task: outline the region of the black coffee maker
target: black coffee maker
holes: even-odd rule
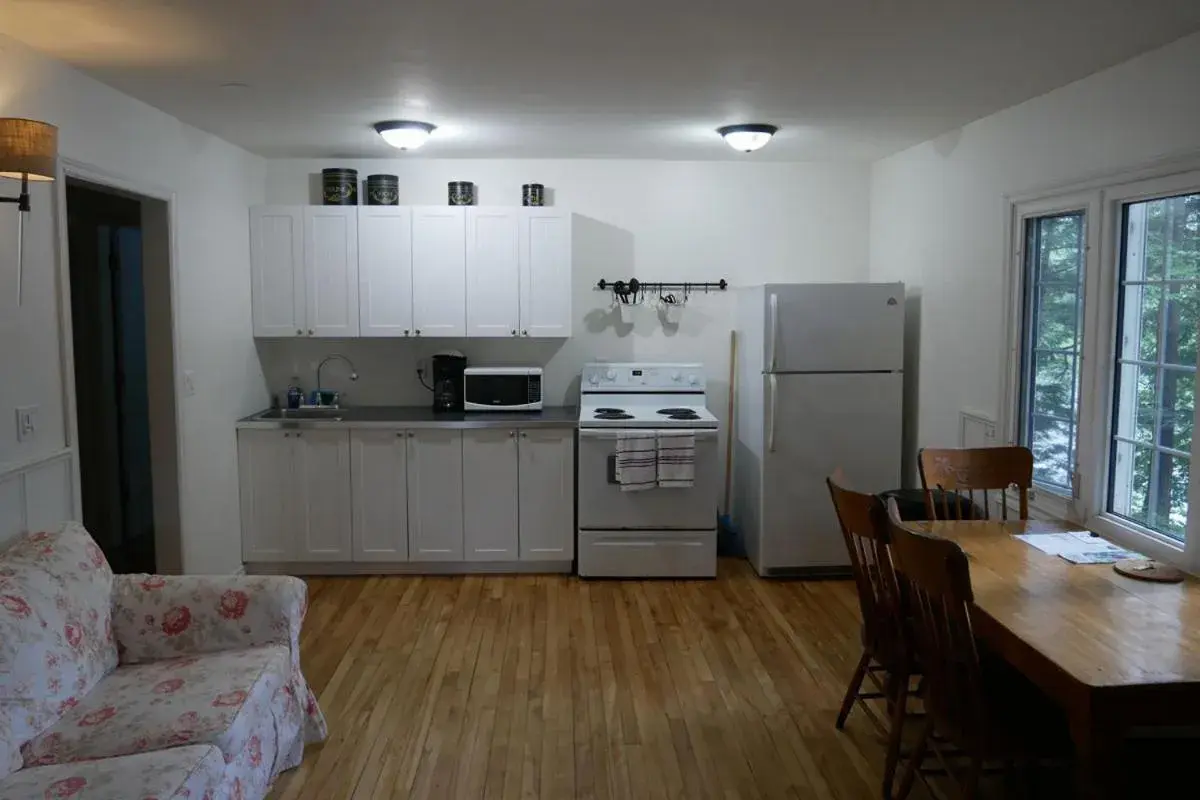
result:
[[[432,356],[432,369],[433,411],[438,412],[463,411],[464,371],[468,362],[464,356],[443,354]]]

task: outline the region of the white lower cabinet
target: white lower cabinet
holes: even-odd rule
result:
[[[241,513],[243,533],[243,559],[251,562],[274,561],[345,561],[351,559],[351,478],[349,432],[332,430],[283,431],[273,430],[244,430],[239,433],[239,470],[241,478]]]
[[[505,561],[517,559],[519,550],[518,465],[517,431],[501,429],[476,429],[463,432],[463,512],[465,559],[471,561]]]
[[[519,498],[520,514],[519,537],[520,560],[543,560],[566,561],[573,559],[576,529],[574,517],[575,463],[575,434],[573,430],[549,429],[529,429],[520,431],[519,446]]]
[[[373,561],[396,562],[407,561],[409,556],[408,487],[407,468],[407,439],[405,431],[381,430],[358,430],[351,433],[351,470],[353,478],[353,560],[365,562]]]
[[[297,515],[295,534],[299,544],[292,558],[298,561],[344,561],[352,558],[351,533],[351,472],[349,430],[304,430],[293,434],[293,455],[295,490],[293,500]]]
[[[249,430],[238,431],[238,452],[243,560],[249,562],[267,562],[290,561],[296,548],[294,497],[292,433],[276,430]]]
[[[463,457],[462,432],[458,430],[427,429],[407,432],[407,459],[409,539],[409,554],[412,561],[462,561],[464,556],[463,501]]]
[[[574,557],[575,431],[570,429],[488,429],[240,430],[238,434],[243,561],[255,563],[322,562],[328,563],[477,562],[570,562]]]

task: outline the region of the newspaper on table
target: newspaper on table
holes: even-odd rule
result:
[[[1056,555],[1072,563],[1079,564],[1107,564],[1140,556],[1092,534],[1085,530],[1051,533],[1015,534],[1016,538],[1050,555]]]

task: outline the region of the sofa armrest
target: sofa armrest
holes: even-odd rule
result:
[[[295,668],[299,669],[299,635],[307,604],[307,585],[299,578],[280,576],[261,577],[225,576],[170,576],[129,574],[115,576],[113,595],[113,627],[121,663],[126,664],[273,644],[284,644],[290,647]]]

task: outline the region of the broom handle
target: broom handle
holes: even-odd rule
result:
[[[730,356],[728,400],[727,413],[725,467],[725,482],[724,511],[725,515],[730,515],[730,502],[732,475],[731,470],[735,423],[734,417],[736,377],[736,331],[730,331]]]

